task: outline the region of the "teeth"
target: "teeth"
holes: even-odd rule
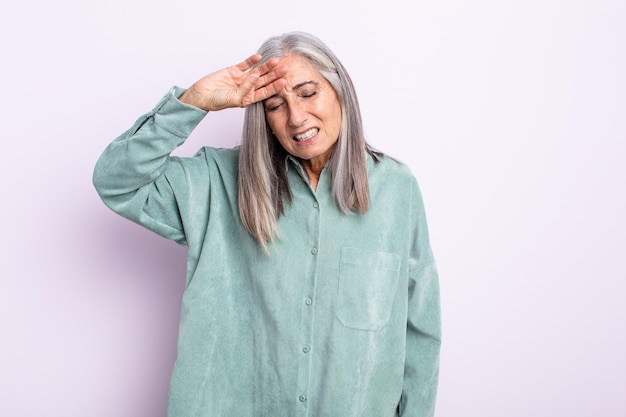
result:
[[[312,137],[320,130],[316,128],[313,128],[302,134],[294,136],[294,139],[297,141],[304,141],[311,138]]]

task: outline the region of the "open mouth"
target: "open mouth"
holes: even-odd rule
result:
[[[312,128],[301,134],[294,136],[293,139],[298,142],[302,142],[307,140],[311,138],[316,135],[319,131],[319,129],[317,128]]]

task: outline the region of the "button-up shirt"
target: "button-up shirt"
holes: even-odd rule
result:
[[[93,182],[106,205],[121,215],[165,237],[188,246],[186,287],[183,295],[177,358],[173,370],[169,399],[169,417],[229,416],[246,417],[420,417],[433,416],[438,374],[440,338],[439,290],[437,272],[431,251],[422,199],[416,180],[407,167],[386,156],[376,162],[368,156],[367,165],[371,203],[366,213],[344,214],[333,200],[328,172],[323,169],[316,189],[312,188],[299,161],[288,156],[287,175],[293,198],[278,221],[279,231],[267,254],[245,229],[239,217],[237,193],[238,149],[202,148],[194,157],[172,157],[171,152],[183,142],[207,113],[176,99],[183,91],[175,86],[153,109],[107,147],[96,164]]]

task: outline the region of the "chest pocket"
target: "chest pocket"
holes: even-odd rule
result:
[[[341,253],[337,301],[337,317],[342,324],[347,327],[362,330],[379,330],[385,326],[389,320],[396,291],[400,269],[400,256],[396,254],[349,247],[344,247]]]

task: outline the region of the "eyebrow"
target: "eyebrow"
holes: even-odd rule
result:
[[[293,87],[292,86],[292,90],[296,90],[303,86],[311,84],[317,86],[320,84],[317,82],[312,80],[308,80],[297,84]]]

